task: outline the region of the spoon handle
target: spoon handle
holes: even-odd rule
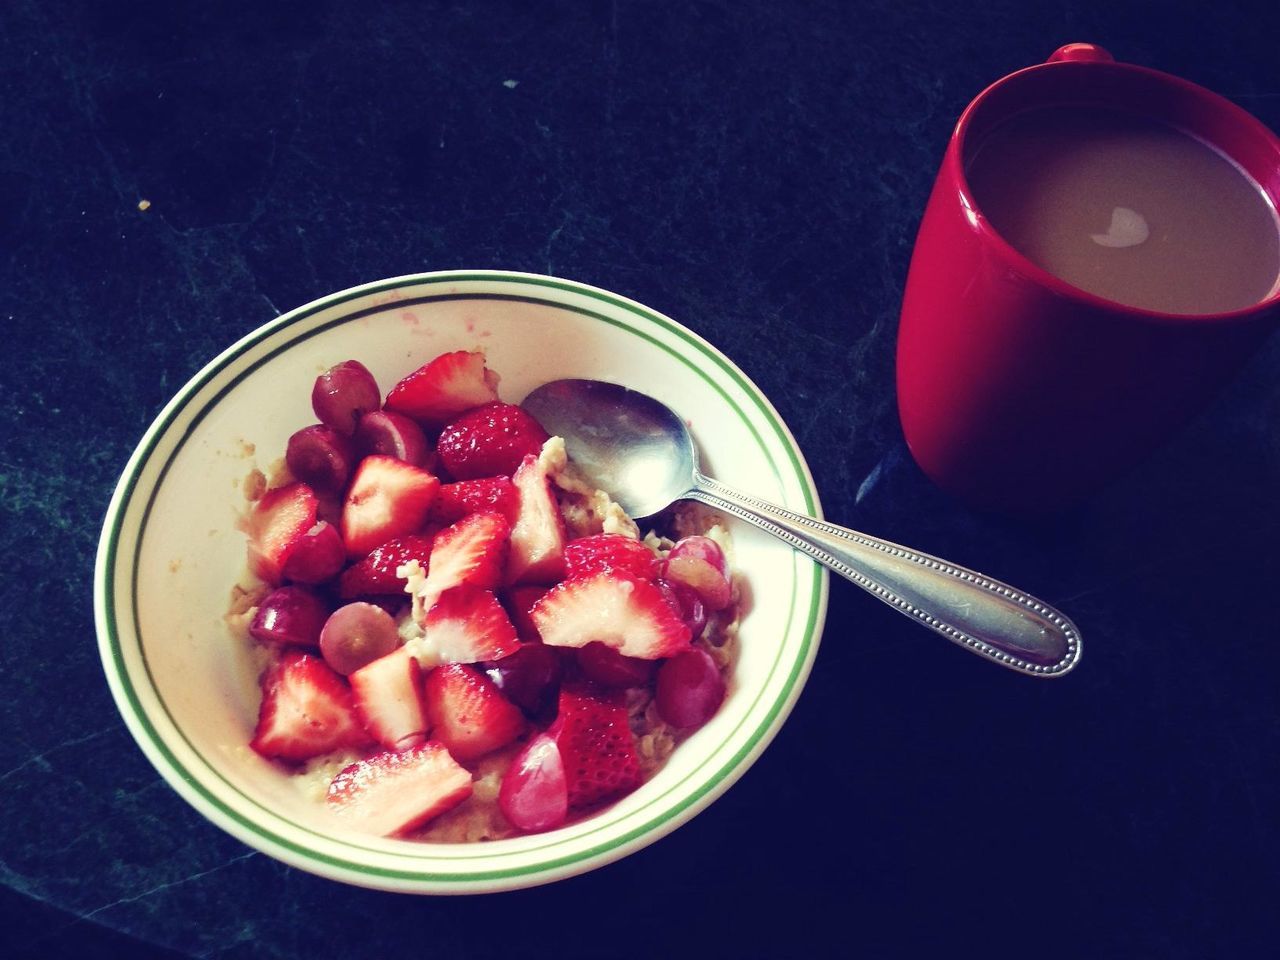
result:
[[[970,651],[1016,671],[1036,677],[1059,677],[1074,668],[1081,655],[1081,637],[1075,625],[1055,608],[1001,582],[927,554],[793,512],[737,492],[698,473],[686,498],[706,503],[760,526],[909,616]]]

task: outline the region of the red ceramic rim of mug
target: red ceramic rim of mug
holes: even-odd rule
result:
[[[1021,69],[993,83],[972,101],[958,120],[953,141],[945,161],[960,187],[960,199],[973,226],[1008,267],[1056,295],[1151,322],[1173,324],[1251,320],[1259,310],[1280,304],[1280,281],[1265,298],[1249,306],[1230,311],[1202,314],[1171,314],[1114,301],[1078,288],[1034,263],[1004,239],[981,212],[965,174],[970,145],[1017,112],[1052,105],[1096,105],[1123,112],[1137,113],[1166,123],[1202,140],[1235,163],[1260,187],[1274,210],[1280,210],[1280,138],[1244,109],[1205,88],[1175,76],[1133,64],[1115,62],[1109,52],[1092,44],[1072,43],[1058,49],[1047,62]]]

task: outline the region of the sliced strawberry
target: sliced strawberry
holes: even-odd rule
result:
[[[565,545],[565,579],[580,578],[611,570],[630,574],[641,579],[652,580],[657,575],[658,563],[657,555],[641,541],[619,534],[596,534],[571,541]]]
[[[497,400],[497,375],[486,368],[484,354],[480,352],[456,351],[438,356],[400,381],[387,395],[384,408],[410,417],[430,427],[439,427],[466,410]]]
[[[525,457],[512,479],[519,495],[519,514],[511,532],[511,547],[504,581],[509,584],[541,583],[550,584],[562,578],[564,571],[564,548],[566,540],[564,521],[550,484],[545,467],[537,457],[530,455]]]
[[[410,535],[389,540],[374,549],[343,572],[338,583],[339,596],[344,599],[368,596],[404,594],[406,581],[396,575],[397,568],[411,560],[418,560],[423,568],[427,568],[434,538],[426,535]]]
[[[455,480],[477,479],[497,475],[511,475],[528,455],[537,455],[550,437],[540,423],[518,406],[494,401],[466,412],[445,426],[438,437],[436,449],[442,465]]]
[[[531,585],[510,587],[501,592],[499,599],[508,613],[520,639],[527,643],[541,643],[541,637],[531,615],[531,610],[536,603],[548,590],[542,586]]]
[[[441,743],[430,741],[402,752],[388,751],[357,762],[341,771],[330,784],[326,798],[328,808],[341,817],[355,830],[380,836],[390,836],[411,830],[466,800],[472,793],[472,775],[457,763]]]
[[[516,490],[509,476],[495,476],[444,484],[440,487],[431,511],[431,520],[447,524],[451,524],[470,514],[480,512],[496,512],[501,514],[513,525],[518,517],[519,502]]]
[[[391,457],[372,455],[362,460],[351,483],[344,505],[341,523],[343,536],[349,557],[363,556],[390,539],[418,532],[424,524],[439,486],[439,480],[428,471]]]
[[[507,552],[510,528],[504,517],[495,513],[477,513],[466,517],[437,534],[430,555],[425,583],[414,599],[415,619],[421,624],[426,613],[444,591],[456,586],[467,584],[488,589],[495,587],[500,581]]]
[[[501,605],[490,591],[470,584],[463,584],[444,591],[426,613],[423,625],[425,638],[418,642],[416,653],[424,665],[430,666],[441,663],[470,663],[499,660],[518,651],[521,646],[514,627]]]
[[[562,582],[551,589],[530,611],[545,645],[580,647],[597,640],[626,656],[650,659],[668,657],[687,648],[691,638],[690,630],[654,584],[622,573],[609,572]]]
[[[402,750],[424,743],[427,726],[422,696],[421,671],[417,661],[402,647],[355,671],[349,676],[356,714],[375,741],[384,748]]]
[[[368,738],[354,712],[351,693],[345,682],[317,656],[290,650],[284,652],[262,679],[263,696],[256,731],[249,745],[263,757],[298,762],[343,748],[357,748],[368,744]]]
[[[293,483],[267,492],[256,503],[248,519],[248,560],[251,572],[271,585],[280,585],[284,567],[290,555],[317,520],[318,500],[311,488],[304,483]]]
[[[294,582],[310,584],[320,584],[336,576],[346,562],[345,546],[337,528],[326,520],[319,520],[298,540],[289,554],[282,570],[283,578]]]
[[[523,731],[525,723],[523,713],[500,693],[496,685],[478,669],[459,663],[447,663],[435,669],[428,675],[424,687],[427,716],[433,738],[442,742],[456,759],[463,761],[476,759],[510,743]]]
[[[634,738],[629,726],[627,710],[618,700],[585,691],[561,688],[558,717],[550,732],[559,748],[568,784],[568,803],[570,807],[581,807],[617,798],[635,789],[642,782]]]

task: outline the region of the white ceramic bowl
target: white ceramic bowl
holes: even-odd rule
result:
[[[479,844],[432,844],[335,834],[285,772],[248,750],[259,702],[255,668],[246,646],[234,640],[223,621],[232,587],[245,563],[245,541],[235,522],[244,504],[238,484],[255,464],[263,468],[282,454],[289,433],[314,420],[308,404],[314,376],[341,359],[365,362],[385,389],[439,352],[481,346],[502,378],[500,396],[515,403],[542,382],[571,376],[615,381],[653,395],[690,418],[709,473],[753,494],[816,517],[821,508],[801,452],[768,400],[726,357],[678,323],[625,298],[574,282],[533,275],[478,271],[436,273],[390,279],[339,292],[287,313],[243,338],[203,368],[160,413],[126,466],[107,513],[95,570],[95,610],[102,662],[118,707],[139,745],[169,783],[200,812],[245,843],[296,867],[337,880],[374,888],[421,893],[485,892],[531,886],[596,868],[645,846],[687,821],[727,789],[759,755],[787,717],[816,655],[827,599],[827,574],[809,559],[741,522],[731,519],[738,566],[752,597],[741,626],[740,653],[725,704],[714,718],[678,747],[664,768],[642,787],[594,817],[545,834]]]

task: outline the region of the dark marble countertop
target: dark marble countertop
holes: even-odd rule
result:
[[[1280,130],[1279,16],[1257,4],[762,2],[399,3],[119,4],[9,2],[0,13],[0,322],[8,352],[1,370],[0,547],[2,551],[0,909],[18,956],[243,957],[726,956],[1259,957],[1275,946],[1280,895],[1280,635],[1275,614],[1280,526],[1280,338],[1274,338],[1208,410],[1129,476],[1066,514],[1030,522],[978,515],[936,491],[916,470],[901,441],[893,384],[894,336],[912,240],[945,142],[964,104],[989,82],[1078,39],[1216,89]],[[812,678],[785,729],[743,780],[691,823],[649,848],[592,874],[524,892],[464,898],[419,898],[352,889],[284,867],[223,834],[177,797],[139,752],[115,711],[97,656],[90,589],[97,537],[112,488],[132,449],[169,396],[215,353],[282,311],[363,280],[443,268],[501,268],[559,275],[615,290],[680,320],[728,353],[774,402],[806,453],[829,517],[1011,580],[1068,611],[1087,637],[1084,664],[1063,681],[1030,682],[952,649],[845,582],[833,582],[825,637]]]

